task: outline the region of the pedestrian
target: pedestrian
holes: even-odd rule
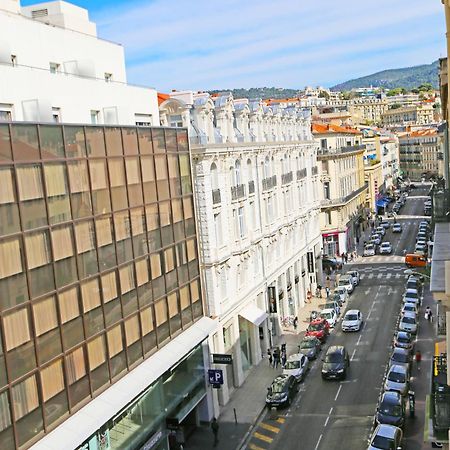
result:
[[[219,440],[218,439],[219,425],[216,418],[214,417],[211,424],[211,428],[214,436],[214,446],[217,446]]]
[[[278,347],[277,346],[274,350],[273,355],[273,367],[277,369],[280,363],[280,351]]]
[[[294,330],[297,330],[298,324],[298,318],[296,315],[293,322]]]
[[[286,343],[282,343],[281,346],[281,353],[286,352]]]
[[[272,353],[270,349],[271,348],[267,349],[267,354],[270,368],[271,366],[272,368],[273,362],[273,358]]]
[[[432,312],[430,307],[428,306],[427,305],[425,312],[425,319],[429,321],[432,321]]]
[[[359,245],[359,235],[358,237],[357,235],[356,240],[357,245]]]
[[[284,368],[286,364],[287,358],[286,350],[285,352],[284,350],[281,355],[281,364],[282,368]]]
[[[326,298],[328,299],[330,295],[330,289],[327,285],[326,290]]]
[[[345,262],[345,254],[343,251],[341,255],[342,264],[346,263]]]
[[[347,251],[344,255],[345,261],[346,264],[348,261],[348,254]]]
[[[421,353],[420,350],[416,350],[415,357],[416,362],[417,366],[417,369],[420,370],[421,357]]]

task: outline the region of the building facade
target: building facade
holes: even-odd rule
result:
[[[96,25],[89,21],[88,12],[84,9],[63,1],[48,2],[22,8],[18,0],[0,0],[0,27],[2,34],[0,45],[0,119],[17,121],[139,125],[151,126],[159,124],[156,90],[127,84],[123,46],[97,38]]]
[[[212,337],[212,352],[232,354],[233,364],[225,368],[225,383],[218,393],[218,404],[227,403],[231,391],[243,383],[251,367],[260,362],[262,356],[282,329],[293,330],[293,320],[304,305],[308,290],[312,290],[321,274],[321,244],[319,222],[319,174],[317,164],[317,144],[312,140],[309,113],[295,108],[267,107],[262,101],[235,100],[229,95],[213,97],[208,94],[196,94],[189,92],[173,92],[160,106],[162,123],[171,123],[177,116],[191,124],[191,139],[196,198],[199,217],[200,255],[205,276],[206,302],[210,316],[218,318],[219,323]]]
[[[406,176],[414,180],[421,180],[422,174],[439,176],[443,176],[444,172],[444,162],[441,139],[436,128],[427,128],[409,133],[399,134],[400,161],[400,168],[404,176]]]
[[[319,171],[321,175],[322,189],[321,211],[320,220],[322,236],[323,253],[330,256],[340,255],[354,250],[356,242],[361,233],[360,225],[364,217],[364,208],[366,201],[367,185],[365,181],[363,156],[366,148],[362,143],[362,134],[359,130],[341,127],[329,124],[313,123],[313,136],[319,144],[320,148],[318,153]]]
[[[433,105],[429,103],[422,103],[422,104],[390,109],[382,114],[382,125],[388,128],[411,126],[419,125],[422,126],[434,123],[434,112]]]

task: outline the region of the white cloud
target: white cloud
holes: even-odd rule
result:
[[[301,1],[283,0],[223,0],[219,2],[213,0],[173,1],[156,0],[139,4],[128,2],[121,8],[100,10],[94,18],[98,23],[100,36],[123,43],[127,57],[129,81],[155,86],[159,90],[190,88],[199,89],[243,87],[270,85],[299,88],[305,84],[314,84],[322,80],[332,83],[391,67],[431,62],[445,49],[445,37],[443,8],[440,2],[424,2],[420,0],[379,0],[369,8],[359,0],[347,0],[339,4],[333,0],[305,0]]]

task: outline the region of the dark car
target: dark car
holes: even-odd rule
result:
[[[399,393],[395,391],[387,391],[383,393],[380,402],[377,409],[376,420],[378,424],[388,424],[403,428],[405,420],[405,398]]]
[[[318,338],[321,342],[324,342],[327,338],[329,334],[329,325],[327,320],[320,318],[322,319],[317,319],[311,322],[307,329],[305,336],[314,336]]]
[[[297,390],[295,377],[291,375],[283,374],[275,378],[270,386],[267,390],[266,405],[270,407],[277,407],[285,405],[289,406]]]
[[[327,271],[328,270],[338,270],[342,268],[342,263],[337,260],[336,258],[328,257],[323,257],[322,260],[322,266],[323,270]]]
[[[316,359],[321,349],[321,341],[317,337],[313,336],[305,336],[300,343],[298,347],[299,352],[307,356],[309,360]]]
[[[413,349],[413,339],[410,333],[401,331],[398,331],[394,338],[394,347],[397,347],[406,349],[410,351],[410,353]]]
[[[396,365],[402,365],[408,368],[409,369],[411,369],[412,359],[411,353],[408,349],[399,347],[395,347],[391,355],[389,362],[389,366]]]
[[[350,359],[347,351],[344,346],[330,346],[323,360],[322,371],[321,371],[323,379],[345,379],[350,363]]]
[[[407,282],[405,288],[406,290],[410,289],[414,289],[418,291],[420,294],[422,291],[422,284],[415,278],[409,278]]]

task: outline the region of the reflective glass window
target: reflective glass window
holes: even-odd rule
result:
[[[62,127],[58,126],[42,125],[39,128],[41,149],[42,159],[65,158],[64,144],[63,140]]]
[[[40,159],[39,145],[37,127],[36,125],[31,125],[13,124],[11,127],[11,135],[14,158],[17,161],[35,161]]]
[[[64,126],[65,143],[66,149],[66,154],[68,158],[82,157],[86,156],[86,144],[85,137],[84,128],[80,126]]]

